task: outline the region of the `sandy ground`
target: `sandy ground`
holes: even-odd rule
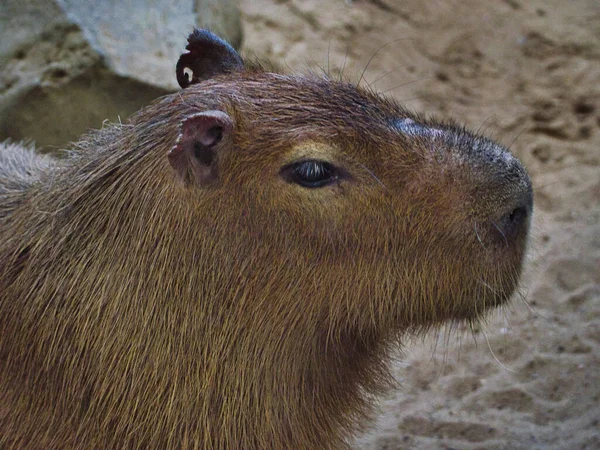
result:
[[[465,330],[440,333],[409,344],[393,368],[400,387],[381,402],[379,412],[369,431],[356,438],[356,449],[600,449],[600,3],[596,0],[372,0],[368,1],[300,0],[294,1],[242,0],[245,31],[244,54],[272,59],[294,70],[319,67],[337,75],[343,66],[345,76],[357,82],[364,68],[363,82],[421,112],[453,118],[508,145],[528,166],[535,188],[535,211],[529,260],[521,291],[511,306],[493,315],[487,325],[473,335]]]

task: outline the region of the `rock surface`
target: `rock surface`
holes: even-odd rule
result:
[[[186,36],[198,24],[212,28],[239,46],[241,42],[241,22],[236,2],[229,0],[184,0],[178,1],[106,0],[96,1],[66,0],[3,0],[0,4],[0,139],[33,139],[38,147],[52,149],[73,140],[90,128],[99,128],[105,120],[117,121],[128,116],[157,97],[177,89],[174,68],[178,57],[183,50]]]

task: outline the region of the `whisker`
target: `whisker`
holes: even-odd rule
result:
[[[386,72],[382,75],[380,76],[370,83],[368,83],[369,87],[371,87],[376,83],[384,78],[399,69],[395,68]]]
[[[357,163],[366,170],[387,192],[387,189],[383,182],[376,176],[375,175],[374,173],[361,163]]]
[[[472,339],[474,347],[478,349],[478,344],[476,334],[477,336],[477,330],[482,329],[481,325],[478,320],[473,319],[469,319],[468,326],[469,333]]]
[[[496,123],[492,125],[491,126],[491,131],[488,132],[486,127],[486,135],[491,139],[496,141],[501,142],[504,137],[507,131],[503,132],[499,137],[497,133],[499,128],[500,128],[500,124]]]
[[[399,38],[394,40],[393,40],[386,43],[381,46],[380,47],[375,53],[371,56],[362,72],[360,77],[356,85],[358,87],[363,79],[366,72],[369,66],[377,54],[386,47],[391,44],[394,43],[398,42],[402,40],[415,40],[411,38]]]
[[[415,100],[419,100],[425,98],[425,97],[421,95],[421,96],[412,97],[404,99],[398,99],[399,102],[404,103],[402,102],[407,102]]]
[[[485,250],[487,250],[482,240],[479,235],[477,228],[477,224],[478,223],[474,222],[474,227],[475,233],[479,242]]]
[[[384,94],[399,88],[402,87],[421,81],[423,81],[434,78],[435,77],[430,76],[430,77],[421,78],[419,79],[413,80],[409,82],[403,83],[387,90],[383,91]]]
[[[504,240],[507,247],[509,246],[507,239],[504,232],[502,231],[494,221],[492,221],[492,223],[496,229],[500,232]]]
[[[529,313],[536,317],[538,317],[546,321],[549,320],[549,317],[545,316],[533,305],[531,300],[528,298],[529,292],[529,288],[520,288],[517,292],[517,294],[520,299],[525,305]],[[521,292],[522,289],[526,289],[525,293]]]
[[[524,127],[513,139],[509,146],[506,148],[509,150],[511,150],[512,147],[516,141],[528,128],[529,127]]]
[[[485,339],[489,349],[493,357],[498,364],[505,370],[511,373],[517,373],[517,371],[509,368],[498,359],[492,348],[486,332],[482,329],[482,333]]]
[[[540,189],[546,188],[546,187],[554,185],[560,183],[562,183],[562,181],[558,180],[547,184],[531,188],[534,190],[534,191]]]
[[[347,45],[345,54],[344,58],[343,63],[340,69],[339,80],[341,82],[343,78],[343,74],[345,69],[349,51],[349,45]]]
[[[496,116],[496,114],[492,114],[485,119],[477,130],[477,134],[481,134],[479,133],[483,130],[482,129],[484,126],[488,121]],[[483,132],[481,133],[482,135],[483,133]]]
[[[328,42],[327,59],[327,77],[330,78],[330,57],[331,41],[331,37]]]
[[[480,284],[488,289],[493,293],[498,296],[499,292],[490,285],[484,281],[480,279],[477,279],[477,280]]]

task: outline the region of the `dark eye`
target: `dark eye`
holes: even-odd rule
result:
[[[316,188],[325,186],[334,182],[338,177],[337,171],[333,165],[326,162],[315,160],[307,160],[294,163],[282,170],[283,174],[285,178],[304,187],[311,188]]]

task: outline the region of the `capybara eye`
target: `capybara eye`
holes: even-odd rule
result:
[[[332,183],[338,178],[336,168],[331,164],[323,161],[313,160],[306,160],[297,162],[283,169],[284,176],[290,181],[298,184],[304,187],[313,188],[323,187]]]

